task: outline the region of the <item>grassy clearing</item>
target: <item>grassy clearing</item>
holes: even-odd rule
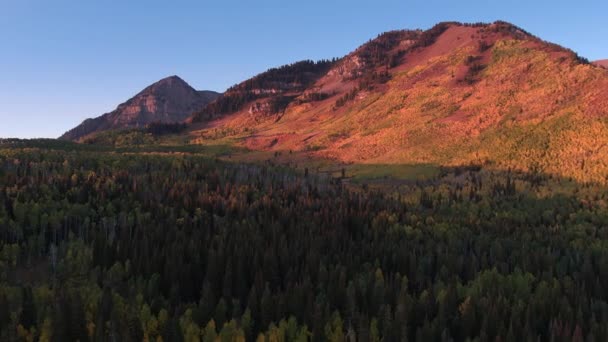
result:
[[[439,166],[430,164],[421,164],[417,165],[399,164],[355,164],[349,165],[346,170],[347,176],[352,176],[355,182],[361,182],[371,180],[385,179],[406,180],[423,180],[432,178],[438,175],[440,171]]]

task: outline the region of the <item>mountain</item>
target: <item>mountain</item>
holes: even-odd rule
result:
[[[593,62],[595,65],[601,66],[607,68],[608,68],[608,59],[604,59],[606,60],[600,60]]]
[[[88,119],[76,127],[70,130],[60,137],[60,139],[71,140],[79,140],[98,132],[114,129],[121,129],[137,127],[141,127],[153,122],[171,123],[180,122],[187,118],[194,112],[217,98],[219,94],[212,91],[198,91],[194,89],[187,83],[177,76],[172,76],[163,79],[147,87],[135,96],[119,106],[113,111],[92,119]]]
[[[421,164],[444,165],[480,164],[496,167],[564,175],[581,180],[604,180],[608,170],[608,101],[608,70],[593,65],[570,50],[542,40],[514,25],[500,21],[490,24],[441,23],[429,30],[395,31],[384,33],[339,60],[298,63],[270,70],[234,87],[190,119],[192,141],[200,143],[232,142],[253,150],[300,152],[312,157],[332,159],[343,163],[372,164]]]

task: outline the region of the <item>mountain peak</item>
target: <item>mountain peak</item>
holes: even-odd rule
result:
[[[184,82],[185,82],[184,80],[177,75],[173,75],[166,77],[160,80],[160,81],[171,80],[178,80]]]
[[[145,88],[133,97],[120,105],[113,111],[93,119],[87,119],[80,125],[62,135],[60,139],[75,140],[80,140],[85,137],[98,132],[113,129],[121,129],[137,127],[141,127],[153,122],[172,123],[182,121],[195,111],[200,109],[220,95],[216,92],[206,91],[197,91],[177,75],[173,75],[162,79]]]
[[[188,92],[195,92],[196,90],[189,85],[185,80],[176,75],[172,75],[164,78],[154,83],[147,87],[138,94],[136,96],[147,93],[164,93],[168,91],[174,91],[179,88]]]
[[[180,84],[180,85],[184,84],[189,86],[189,84],[184,80],[180,77],[176,75],[173,75],[166,77],[154,83],[155,84]]]
[[[605,60],[599,60],[592,63],[595,65],[600,66],[606,68],[608,68],[608,59],[603,59]]]

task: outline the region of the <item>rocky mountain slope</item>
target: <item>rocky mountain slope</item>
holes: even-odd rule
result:
[[[218,97],[218,93],[211,91],[198,91],[194,89],[178,76],[172,76],[161,80],[149,86],[111,112],[98,117],[86,120],[78,126],[65,133],[59,139],[74,140],[79,140],[98,132],[114,129],[121,129],[137,127],[141,127],[153,122],[171,123],[180,122],[187,118],[193,113]]]
[[[346,163],[394,164],[427,164],[447,165],[480,164],[507,169],[517,169],[573,177],[580,180],[604,181],[608,170],[608,132],[606,117],[608,113],[608,70],[589,63],[570,50],[544,41],[509,23],[497,22],[492,24],[441,23],[426,31],[393,31],[381,35],[339,60],[317,64],[308,62],[303,73],[299,64],[271,70],[241,84],[192,117],[191,137],[194,143],[232,142],[254,150],[303,152],[313,157],[331,158]]]

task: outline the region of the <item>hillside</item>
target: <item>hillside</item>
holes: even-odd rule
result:
[[[66,140],[78,140],[102,131],[137,127],[141,127],[154,122],[171,123],[180,122],[187,118],[195,111],[201,108],[218,97],[218,93],[211,91],[198,91],[194,89],[178,76],[172,76],[161,80],[147,87],[135,96],[119,106],[113,111],[92,119],[88,119],[76,127],[70,130],[59,138]]]
[[[342,163],[373,164],[421,164],[452,165],[477,164],[506,169],[515,169],[561,175],[584,181],[603,181],[608,171],[608,156],[604,147],[608,142],[606,119],[608,112],[608,70],[594,66],[570,50],[544,41],[509,23],[498,22],[491,24],[440,23],[428,31],[395,31],[382,34],[343,58],[318,69],[296,87],[296,91],[255,86],[256,78],[245,82],[216,101],[216,105],[249,83],[254,97],[243,97],[240,102],[229,110],[216,110],[213,104],[192,118],[191,138],[194,143],[228,142],[254,150],[297,152],[311,157],[332,159]],[[281,111],[262,110],[275,101],[281,102]]]

